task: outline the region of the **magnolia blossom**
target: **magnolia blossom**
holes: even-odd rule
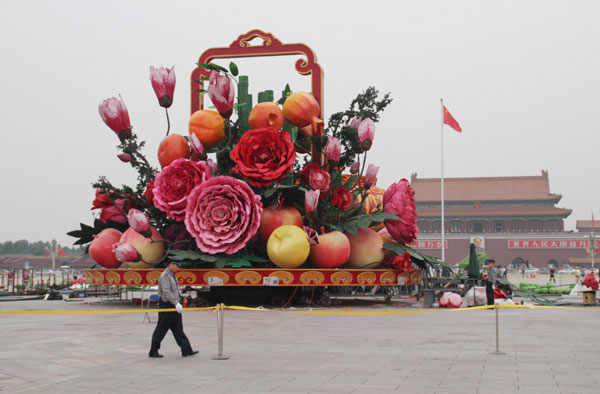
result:
[[[229,118],[233,111],[235,95],[235,85],[233,80],[226,77],[213,70],[210,74],[209,85],[207,92],[211,100],[220,114],[225,118]]]
[[[121,242],[116,242],[118,243],[113,244],[112,250],[114,253],[117,260],[123,263],[126,262],[136,262],[141,260],[141,256],[135,247],[130,244]]]
[[[210,170],[210,175],[212,176],[217,175],[217,168],[218,170],[217,164],[216,162],[209,158],[206,161],[207,164]]]
[[[99,107],[99,112],[102,119],[106,125],[110,128],[122,139],[127,139],[131,137],[131,126],[128,111],[122,98],[119,94],[119,99],[113,97],[103,100]]]
[[[359,117],[355,116],[350,121],[349,125],[353,128],[358,129],[359,126],[361,122],[361,120]]]
[[[362,120],[358,128],[358,134],[359,140],[361,144],[361,148],[368,151],[371,147],[374,139],[375,129],[375,125],[372,119],[368,118]]]
[[[385,213],[395,213],[400,220],[386,220],[385,224],[388,231],[396,241],[407,245],[413,242],[417,237],[419,231],[417,225],[417,216],[414,196],[414,192],[409,183],[405,178],[396,183],[392,184],[385,192],[383,202]]]
[[[309,190],[305,192],[305,213],[308,214],[316,211],[318,204],[320,194],[320,190]]]
[[[149,238],[151,235],[151,231],[149,228],[149,221],[145,214],[138,210],[133,208],[129,210],[127,217],[128,223],[131,228],[137,232]]]
[[[122,162],[127,163],[131,161],[132,157],[130,154],[126,153],[120,153],[122,154],[118,154],[117,156]]]
[[[159,102],[159,105],[165,108],[169,108],[172,104],[176,80],[174,69],[174,65],[171,69],[161,67],[157,69],[150,65],[150,77],[152,85]]]
[[[310,245],[315,245],[319,244],[319,237],[317,231],[309,227],[305,226],[303,226],[303,228],[307,236]]]
[[[360,169],[360,163],[358,160],[351,165],[349,172],[354,175],[358,173]]]
[[[206,160],[207,156],[204,150],[205,150],[204,146],[196,135],[195,133],[191,133],[189,139],[189,140],[192,150],[191,156],[191,160],[195,161],[202,160]]]
[[[325,145],[324,152],[328,160],[331,161],[337,162],[340,160],[341,148],[341,144],[340,140],[334,137],[330,137]]]
[[[373,184],[376,178],[378,171],[380,167],[376,166],[373,164],[369,164],[369,165],[366,172],[365,179],[365,186],[368,187]]]

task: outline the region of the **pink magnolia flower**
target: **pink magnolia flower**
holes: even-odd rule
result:
[[[375,180],[380,167],[376,166],[373,164],[369,164],[365,176],[365,187],[369,187],[373,184]]]
[[[119,94],[119,99],[114,97],[103,100],[99,107],[99,112],[102,119],[106,125],[110,128],[122,139],[127,139],[131,137],[131,126],[128,111],[122,98]]]
[[[356,173],[357,175],[360,170],[360,163],[358,160],[351,165],[350,170],[349,170],[351,174],[355,175]]]
[[[359,126],[361,122],[361,120],[359,117],[355,116],[350,121],[349,125],[353,128],[358,129]]]
[[[361,146],[364,150],[369,150],[372,144],[374,138],[375,130],[375,125],[372,119],[368,118],[362,120],[358,128],[358,135]]]
[[[135,231],[147,237],[151,237],[151,231],[149,228],[149,221],[145,214],[138,210],[131,208],[128,213],[127,218],[129,226]]]
[[[318,232],[310,227],[304,226],[303,227],[310,245],[315,245],[319,244],[319,239]]]
[[[129,202],[125,199],[115,199],[110,206],[102,207],[100,213],[99,219],[104,222],[110,220],[119,223],[123,224],[127,222],[127,218],[125,214],[125,211]]]
[[[122,162],[127,163],[131,161],[132,157],[130,154],[126,153],[120,153],[122,154],[118,154],[117,156]]]
[[[118,261],[123,262],[136,262],[141,260],[141,256],[135,247],[130,244],[121,242],[116,242],[118,243],[113,244],[112,250],[116,257]]]
[[[330,188],[330,174],[326,171],[319,169],[315,169],[310,172],[309,177],[308,183],[310,187],[314,190],[320,190],[320,198],[322,199],[326,198],[329,192]]]
[[[165,108],[169,108],[172,104],[176,80],[174,69],[174,66],[170,69],[163,67],[157,69],[150,65],[150,75],[151,83],[159,102],[159,105]]]
[[[204,162],[180,158],[175,160],[170,164],[162,169],[154,181],[153,196],[154,206],[164,212],[170,217],[181,222],[185,217],[187,200],[188,196],[194,188],[207,180],[210,176],[210,167]]]
[[[235,85],[233,80],[226,77],[213,70],[210,74],[209,85],[207,92],[211,100],[220,114],[227,119],[231,116],[233,110],[235,95]]]
[[[400,242],[407,245],[413,242],[417,237],[419,231],[417,225],[417,216],[414,197],[414,192],[407,179],[403,179],[393,184],[385,191],[383,200],[384,212],[389,213],[396,213],[401,220],[386,220],[385,224],[388,231],[396,241]]]
[[[315,212],[317,208],[319,199],[320,197],[320,191],[318,190],[309,190],[305,192],[305,213],[308,214],[312,212]]]
[[[211,176],[217,175],[217,163],[211,159],[210,158],[206,160],[206,162],[210,169],[210,172]]]
[[[328,160],[336,162],[340,161],[341,148],[341,144],[340,140],[334,137],[330,137],[325,145],[324,152]]]
[[[195,187],[188,196],[185,218],[184,222],[188,231],[196,239],[196,244],[202,252],[214,254],[218,253],[233,254],[243,248],[258,230],[263,209],[260,196],[256,195],[248,184],[238,179],[227,176],[219,176],[211,178],[202,184]]]
[[[191,158],[194,161],[202,160],[206,160],[207,156],[205,152],[205,149],[203,145],[195,133],[191,133],[193,134],[190,134],[189,141],[192,149]]]

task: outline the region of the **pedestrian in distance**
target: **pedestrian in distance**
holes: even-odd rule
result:
[[[169,330],[172,332],[176,342],[180,348],[183,357],[192,356],[199,352],[192,349],[189,341],[183,330],[182,316],[183,308],[181,304],[182,296],[175,275],[179,269],[179,265],[172,261],[166,268],[160,276],[158,281],[159,309],[171,309],[175,307],[176,311],[163,312],[159,312],[157,325],[152,335],[151,348],[149,353],[149,357],[154,358],[164,357],[157,352],[164,337]]]
[[[494,266],[496,260],[490,259],[486,261],[488,264],[486,282],[486,289],[487,305],[494,305],[494,289],[493,287],[497,279],[498,275]]]
[[[555,276],[555,271],[554,266],[550,266],[550,276],[549,281],[551,281],[555,283],[556,283]]]

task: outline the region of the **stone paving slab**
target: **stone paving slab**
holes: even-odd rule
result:
[[[217,350],[216,315],[211,311],[184,311],[184,328],[194,348],[201,351],[196,357],[182,358],[171,334],[166,335],[161,351],[164,359],[149,359],[147,355],[151,335],[156,323],[156,313],[151,313],[152,324],[143,323],[143,314],[13,315],[0,315],[0,391],[12,393],[189,393],[391,393],[396,392],[450,394],[523,393],[600,393],[600,356],[596,345],[600,308],[573,308],[569,309],[500,309],[500,346],[505,355],[490,355],[495,349],[495,311],[479,310],[423,314],[354,316],[294,314],[268,311],[225,311],[224,351],[231,359],[219,361],[209,359]],[[0,302],[0,310],[74,310],[131,309],[131,305],[69,303],[58,301]],[[411,311],[392,306],[372,306],[343,311]]]

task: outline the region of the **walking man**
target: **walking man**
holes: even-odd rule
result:
[[[192,349],[189,341],[183,330],[182,317],[181,293],[175,275],[179,271],[179,267],[176,262],[171,262],[163,272],[160,277],[158,283],[158,294],[160,298],[159,305],[159,309],[176,308],[176,311],[168,312],[159,312],[157,325],[153,333],[149,357],[154,358],[164,357],[158,352],[161,342],[169,329],[171,330],[177,343],[181,349],[182,357],[192,356],[199,352]]]
[[[486,281],[486,287],[487,305],[494,305],[494,291],[493,287],[498,275],[494,267],[495,261],[494,259],[487,260],[488,264],[487,276]]]

